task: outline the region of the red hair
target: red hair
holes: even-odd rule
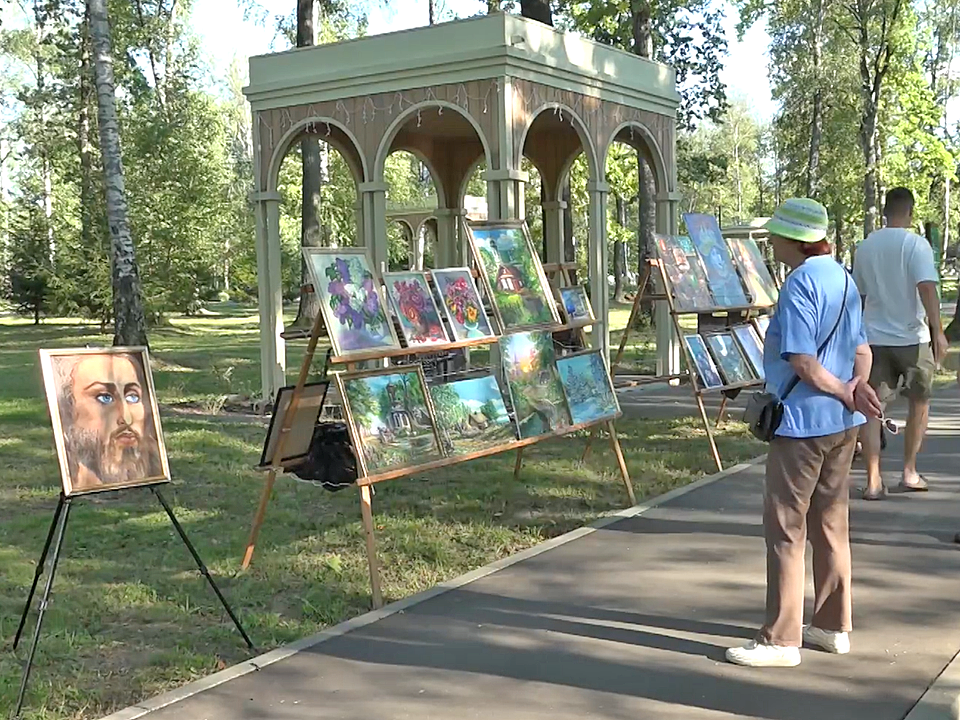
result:
[[[832,255],[833,251],[832,245],[826,240],[822,240],[814,243],[804,242],[797,242],[799,251],[807,258],[817,256]]]

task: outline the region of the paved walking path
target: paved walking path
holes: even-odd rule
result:
[[[231,672],[244,674],[145,715],[147,720],[354,720],[387,719],[608,720],[758,718],[773,720],[903,720],[960,649],[960,548],[951,541],[960,524],[960,399],[953,388],[935,402],[933,425],[921,468],[933,487],[928,495],[894,495],[884,503],[852,502],[856,629],[851,656],[840,657],[804,650],[802,666],[791,670],[750,670],[723,663],[723,650],[752,636],[763,613],[764,559],[760,521],[762,465],[748,466],[713,482],[706,482],[653,508],[559,543],[469,583],[394,612],[270,663],[270,655]],[[902,443],[894,437],[888,455],[888,483],[895,484]],[[929,715],[915,709],[909,720],[945,717],[950,693],[941,693],[942,706]],[[151,703],[113,716],[133,719]],[[859,468],[851,484],[863,483]]]

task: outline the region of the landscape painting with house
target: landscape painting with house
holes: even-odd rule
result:
[[[492,301],[499,314],[504,329],[514,329],[556,323],[558,320],[536,258],[522,228],[518,226],[506,228],[475,227],[470,230],[485,278],[492,294]]]
[[[556,365],[552,334],[548,331],[532,331],[503,336],[500,340],[500,352],[521,438],[535,437],[570,425],[570,415]]]
[[[423,380],[415,368],[398,372],[395,368],[382,374],[343,377],[344,395],[352,416],[358,445],[362,450],[367,476],[389,469],[401,468],[430,461],[441,457],[439,442],[425,397]]]
[[[497,382],[493,375],[431,386],[430,391],[435,411],[439,433],[445,449],[450,456],[466,454],[509,442],[516,439],[516,429],[507,411]]]

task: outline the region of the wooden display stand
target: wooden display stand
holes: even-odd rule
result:
[[[612,418],[589,423],[574,425],[534,437],[519,439],[467,454],[441,458],[411,467],[393,469],[357,478],[371,584],[373,606],[378,609],[383,603],[372,506],[372,486],[378,482],[405,477],[513,450],[517,451],[514,478],[519,477],[524,449],[540,442],[591,428],[606,427],[630,505],[636,504],[636,498]],[[277,461],[283,457],[285,439],[289,434],[314,358],[323,327],[323,316],[319,313],[309,333],[301,331],[287,334],[286,338],[310,338],[290,402],[280,422],[279,437],[273,456]],[[372,360],[386,361],[392,358],[421,355],[498,343],[500,335],[478,339],[363,353],[352,353],[349,358],[339,357],[328,351],[325,364],[343,366],[343,370],[355,370],[356,363]],[[262,469],[267,473],[263,490],[253,521],[241,566],[244,570],[250,565],[272,492],[278,475],[293,469],[298,461],[284,463],[275,461],[273,465]],[[583,321],[542,328],[552,333],[575,330],[583,337],[583,329],[591,325],[593,321]],[[354,453],[357,457],[358,474],[362,475],[359,448],[353,447]],[[304,292],[313,292],[313,286],[304,286]],[[566,278],[566,270],[561,268]]]
[[[618,350],[611,365],[611,377],[616,375],[632,328],[643,302],[663,301],[667,303],[674,328],[682,350],[686,370],[678,374],[658,376],[637,381],[628,381],[629,386],[684,379],[688,379],[706,432],[712,455],[718,471],[723,471],[723,465],[713,432],[714,427],[719,427],[724,417],[729,399],[735,398],[742,390],[763,386],[761,379],[709,388],[702,388],[688,348],[681,338],[686,334],[680,323],[682,317],[692,315],[724,315],[728,318],[734,313],[747,313],[747,320],[753,314],[769,308],[759,305],[749,305],[734,307],[709,307],[678,311],[673,288],[659,258],[649,259],[633,304],[627,326],[622,337]],[[723,397],[715,425],[710,422],[703,400],[705,394],[722,393]],[[665,292],[658,294],[653,287],[658,280]]]

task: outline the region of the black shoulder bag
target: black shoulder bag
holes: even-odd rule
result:
[[[784,402],[801,380],[795,375],[780,397],[772,393],[764,391],[753,393],[748,401],[743,419],[755,437],[764,442],[769,442],[773,440],[781,423],[784,411]],[[849,274],[845,273],[845,284],[840,311],[834,327],[818,349],[817,355],[818,359],[836,332],[843,317],[847,300],[849,284]]]

